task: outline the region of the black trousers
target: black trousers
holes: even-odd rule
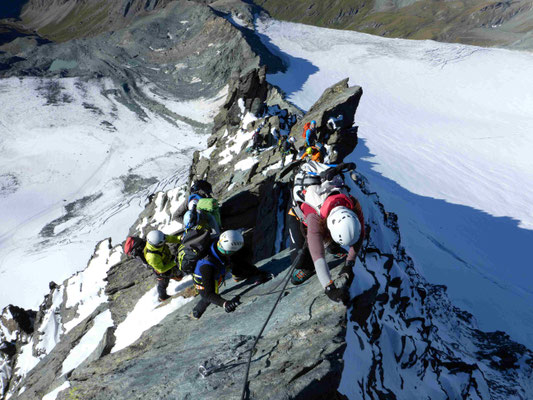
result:
[[[230,267],[233,277],[240,279],[247,279],[261,274],[261,271],[254,265],[242,260],[235,262],[232,261]],[[209,294],[204,291],[206,290],[199,290],[200,297],[199,301],[193,309],[193,314],[195,318],[200,318],[207,308],[212,302],[208,299]]]
[[[297,256],[300,249],[304,246],[306,237],[305,239],[304,233],[306,229],[297,218],[293,216],[289,216],[288,221],[288,227],[290,240],[291,258],[291,264],[295,260]],[[310,253],[307,247],[303,256],[301,265],[296,266],[297,269],[314,270],[314,264]],[[301,230],[304,229],[304,232]]]
[[[177,265],[171,269],[163,273],[158,273],[154,270],[155,275],[157,280],[157,289],[159,297],[163,298],[167,296],[167,289],[171,278],[176,277],[181,275],[181,271],[179,269]]]

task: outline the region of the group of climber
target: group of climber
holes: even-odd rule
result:
[[[184,230],[177,235],[165,235],[161,230],[151,230],[146,237],[146,244],[143,250],[141,259],[152,268],[156,277],[159,301],[166,301],[169,297],[167,290],[170,280],[181,281],[185,275],[192,274],[195,286],[202,298],[193,311],[193,317],[198,318],[203,314],[210,303],[224,308],[226,312],[233,312],[239,304],[239,298],[227,300],[220,296],[219,289],[225,278],[227,272],[231,272],[236,281],[255,277],[257,284],[269,280],[272,276],[246,261],[240,252],[244,244],[244,238],[240,230],[227,230],[221,233],[221,221],[217,200],[213,197],[211,184],[204,180],[197,180],[192,184],[187,201],[175,212],[175,218],[183,221]],[[178,244],[177,256],[173,255],[169,246],[173,243]],[[126,241],[126,253],[131,254],[130,247]]]
[[[365,236],[364,219],[360,204],[350,193],[343,174],[354,169],[354,164],[327,165],[313,160],[302,164],[295,175],[291,196],[292,200],[288,219],[291,253],[294,269],[290,281],[295,285],[300,285],[316,273],[326,295],[335,302],[350,303],[349,289],[354,277],[353,268]],[[241,230],[224,230],[217,201],[213,196],[211,184],[204,180],[196,180],[191,187],[189,196],[175,214],[175,218],[183,221],[184,230],[177,235],[166,235],[159,230],[151,230],[146,237],[146,243],[142,254],[146,263],[153,269],[157,279],[157,289],[160,301],[168,300],[167,288],[171,279],[179,281],[187,274],[191,274],[195,287],[201,298],[193,310],[193,318],[200,318],[210,303],[224,308],[226,312],[233,312],[240,303],[239,297],[225,299],[218,292],[229,271],[236,281],[252,278],[259,284],[268,281],[272,276],[247,261],[243,253],[244,239]],[[346,259],[337,279],[333,282],[326,257],[326,251],[335,257]],[[172,242],[178,245],[177,256],[173,255],[169,246]],[[312,133],[308,139],[313,140]]]
[[[277,142],[277,146],[282,156],[282,167],[284,166],[286,157],[292,154],[292,161],[295,161],[299,153],[302,160],[311,161],[324,162],[327,155],[327,151],[325,146],[332,132],[338,131],[343,126],[343,115],[329,118],[324,129],[319,132],[316,121],[313,120],[304,124],[303,132],[304,146],[298,151],[295,146],[296,140],[294,137],[281,134],[277,128],[272,128],[272,135]],[[257,154],[262,146],[264,139],[260,132],[264,125],[263,123],[255,129],[252,138],[252,145],[249,149]]]

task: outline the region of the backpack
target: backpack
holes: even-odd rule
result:
[[[219,227],[222,225],[221,222],[220,211],[217,199],[211,198],[202,198],[197,202],[196,209],[200,212],[206,212],[213,216]]]
[[[320,208],[327,197],[334,193],[345,194],[349,195],[349,189],[345,186],[344,181],[343,173],[339,171],[332,180],[326,180],[322,173],[330,169],[332,166],[315,161],[311,161],[302,165],[294,179],[292,196],[293,200],[293,210],[298,218],[304,219],[300,206],[304,202],[313,207],[320,215]],[[307,189],[312,186],[312,190]]]
[[[305,140],[306,139],[306,135],[307,129],[308,131],[311,127],[311,123],[309,122],[305,123],[305,124],[303,128],[303,132],[302,136]]]
[[[147,243],[145,239],[135,236],[131,236],[127,238],[123,249],[125,254],[129,257],[138,259],[147,266],[149,266],[145,258],[144,253],[144,249]],[[160,252],[154,251],[150,251],[151,253],[158,254],[163,254]]]
[[[197,262],[203,258],[208,254],[211,243],[211,236],[209,230],[201,229],[191,229],[184,233],[182,237],[182,242],[178,249],[178,263],[181,271],[186,274],[191,274],[194,272]]]

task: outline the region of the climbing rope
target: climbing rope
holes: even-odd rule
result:
[[[288,273],[283,287],[267,318],[255,340],[250,350],[248,358],[247,363],[243,387],[241,398],[241,400],[245,400],[248,386],[248,381],[250,368],[253,354],[256,346],[268,323],[281,299],[290,280],[292,273],[298,264],[300,264],[302,258],[307,247],[307,239],[302,247],[299,251],[297,256],[291,266]]]

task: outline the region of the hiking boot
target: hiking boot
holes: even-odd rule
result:
[[[184,276],[182,275],[176,275],[178,276],[174,276],[170,278],[171,280],[178,281],[178,282],[182,280]]]
[[[291,277],[291,283],[294,285],[298,285],[304,282],[316,273],[315,272],[314,270],[300,269],[295,269]]]
[[[160,296],[159,297],[159,302],[163,302],[169,299],[170,297],[172,297],[167,294]]]
[[[190,315],[192,319],[198,320],[201,316],[202,314],[197,311],[198,310],[193,310]]]
[[[255,284],[261,284],[273,279],[273,275],[272,274],[265,271],[261,271],[255,278]]]

